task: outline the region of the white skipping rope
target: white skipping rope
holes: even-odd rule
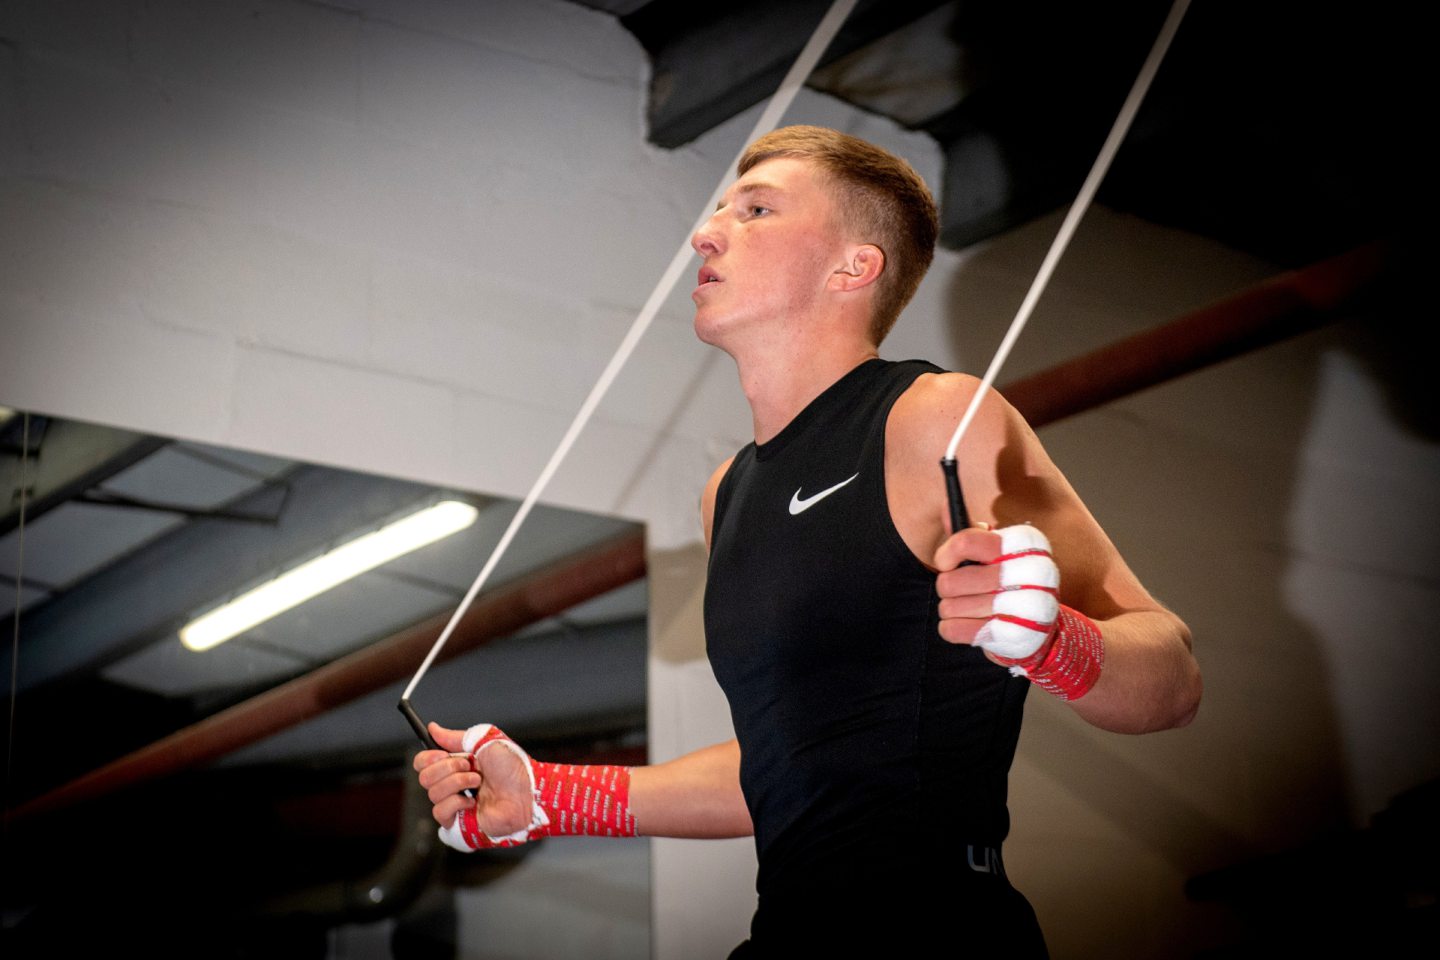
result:
[[[1175,0],[1155,42],[1096,160],[1060,228],[1019,310],[994,356],[946,449],[945,461],[954,461],[959,444],[1035,307],[1104,177],[1142,102],[1189,5],[1189,0]]]
[[[407,702],[478,594],[571,448],[681,276],[693,253],[688,240],[706,221],[735,177],[733,172],[746,146],[775,127],[859,0],[835,0],[798,56],[713,193],[616,350],[466,594],[401,696]],[[944,457],[953,461],[959,445],[978,408],[1023,329],[1129,129],[1189,5],[1189,0],[1176,0],[1092,168],[1056,236],[1020,308],[949,443]]]
[[[408,701],[511,543],[518,530],[566,456],[682,274],[693,255],[689,238],[703,226],[735,177],[733,172],[746,146],[775,127],[859,0],[835,0],[791,67],[717,187],[590,392],[476,578],[403,693],[402,700]]]

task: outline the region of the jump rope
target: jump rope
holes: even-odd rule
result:
[[[742,147],[654,288],[475,579],[402,694],[397,706],[422,742],[431,749],[440,749],[409,700],[482,588],[640,340],[685,270],[693,253],[688,240],[706,221],[736,176],[733,172],[744,152]],[[960,489],[956,453],[971,422],[1037,304],[1121,144],[1189,6],[1189,0],[1175,1],[1088,175],[1062,223],[1018,311],[953,434],[940,465],[946,487],[952,530],[958,531],[970,525]],[[801,51],[744,142],[748,144],[774,129],[859,0],[835,0]]]

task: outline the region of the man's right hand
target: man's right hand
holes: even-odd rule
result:
[[[428,728],[441,749],[420,751],[414,758],[413,766],[433,805],[431,814],[441,827],[449,827],[464,810],[475,808],[479,828],[492,837],[508,836],[528,827],[531,822],[533,800],[530,774],[520,756],[510,749],[484,749],[474,758],[463,752],[464,731],[444,728],[432,722]],[[476,799],[467,798],[462,791],[468,788],[475,791]]]

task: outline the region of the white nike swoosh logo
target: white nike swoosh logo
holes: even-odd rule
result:
[[[801,499],[799,487],[792,496],[789,506],[789,512],[792,516],[800,514],[818,502],[851,482],[859,476],[858,471],[855,475],[820,492],[808,498]]]

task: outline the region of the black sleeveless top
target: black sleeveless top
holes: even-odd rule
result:
[[[977,648],[948,644],[939,637],[934,574],[912,555],[890,519],[883,473],[885,426],[892,405],[917,376],[940,370],[929,363],[870,360],[834,383],[769,442],[740,450],[717,491],[704,613],[709,660],[729,702],[742,754],[741,783],[755,827],[761,902],[820,884],[830,888],[874,878],[879,867],[890,883],[923,882],[926,863],[964,861],[968,845],[999,847],[1009,828],[1005,782],[1015,749],[1028,683],[991,664]]]

